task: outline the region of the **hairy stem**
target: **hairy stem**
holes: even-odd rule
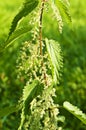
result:
[[[40,48],[40,55],[42,55],[42,22],[43,12],[44,8],[45,0],[42,0],[41,10],[40,14],[40,18],[39,29],[39,36]]]
[[[39,36],[40,50],[40,54],[42,57],[43,58],[42,45],[42,39],[43,41],[42,36],[42,27],[43,15],[44,7],[46,0],[42,0],[41,8],[40,17],[39,30]],[[44,73],[44,78],[46,86],[47,84],[47,78],[46,73],[44,69],[45,66],[42,60],[41,66]]]

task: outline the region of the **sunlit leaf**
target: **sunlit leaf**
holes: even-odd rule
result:
[[[30,12],[34,10],[34,9],[38,4],[38,0],[25,0],[25,1],[22,6],[20,10],[14,18],[11,25],[10,31],[8,37],[9,39],[10,36],[15,30],[18,23],[23,17],[27,16]]]
[[[61,53],[61,48],[58,42],[57,41],[45,39],[45,41],[47,49],[50,59],[52,67],[52,74],[54,83],[57,84],[59,82],[60,74],[61,67],[63,66],[63,61]]]
[[[28,84],[24,87],[23,92],[23,106],[21,116],[21,122],[19,127],[18,130],[21,130],[23,126],[25,119],[28,114],[30,114],[30,105],[31,101],[35,98],[40,94],[41,94],[43,89],[43,85],[41,84],[40,83],[38,80],[32,80],[34,81],[30,84]]]
[[[77,107],[66,101],[63,103],[63,107],[75,116],[79,119],[85,124],[86,124],[86,114],[85,114]]]
[[[68,7],[69,3],[67,2],[62,1],[64,0],[56,0],[56,4],[59,9],[60,12],[63,18],[64,19],[69,23],[71,23],[72,22],[70,13],[69,9],[69,5]]]
[[[30,31],[31,31],[32,27],[30,26],[26,26],[21,28],[20,28],[15,31],[14,32],[5,43],[5,48],[9,46],[12,42],[24,34]]]
[[[59,32],[62,33],[63,23],[62,17],[60,13],[59,9],[56,5],[54,1],[55,0],[50,0],[53,1],[49,3],[51,3],[51,6],[54,16],[58,23]]]

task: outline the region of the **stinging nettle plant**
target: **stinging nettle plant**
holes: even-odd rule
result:
[[[47,28],[48,27],[43,27],[43,16],[46,12],[46,9],[48,12],[48,8],[52,8],[52,13],[54,17],[57,22],[58,29],[61,34],[62,32],[63,23],[64,19],[71,23],[71,19],[69,11],[69,4],[68,0],[37,0],[25,0],[20,10],[14,18],[11,25],[7,40],[6,41],[2,46],[0,50],[1,51],[5,50],[13,41],[22,35],[28,32],[30,32],[31,36],[30,40],[23,43],[19,56],[17,60],[18,78],[24,77],[23,78],[25,82],[26,80],[26,85],[24,86],[22,96],[19,102],[18,101],[18,105],[6,108],[0,111],[0,115],[1,117],[19,110],[21,111],[21,121],[18,130],[58,130],[63,128],[57,124],[60,120],[62,122],[64,121],[64,117],[59,116],[59,104],[55,104],[54,101],[53,97],[57,96],[56,95],[55,92],[59,82],[60,77],[63,64],[63,60],[62,55],[60,44],[56,41],[52,39],[45,38],[42,33],[43,29]],[[76,113],[77,110],[78,109],[72,106],[73,111],[70,108],[71,105],[67,102],[64,102],[64,103],[63,107],[80,119],[85,125],[86,123],[86,117],[82,112],[78,110],[78,113]],[[21,27],[23,28],[18,28],[17,26],[21,20],[27,16],[28,14],[31,15],[31,18],[28,24],[28,25]]]

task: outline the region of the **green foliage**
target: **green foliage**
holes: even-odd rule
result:
[[[23,2],[23,5],[21,9],[14,18],[11,24],[10,30],[6,41],[4,41],[6,42],[1,45],[0,46],[0,52],[3,52],[4,49],[10,45],[9,43],[16,39],[18,37],[27,32],[31,30],[31,29],[30,25],[26,27],[23,27],[19,29],[18,28],[15,32],[16,27],[18,23],[22,18],[26,16],[34,10],[34,7],[35,9],[38,4],[38,0],[30,1],[32,0],[26,0],[24,4]]]
[[[69,10],[69,2],[68,1],[58,0],[56,2],[59,9],[61,13],[61,14],[66,21],[68,21],[68,23],[71,23],[72,22]]]
[[[52,72],[53,80],[54,84],[57,84],[59,82],[60,76],[60,71],[63,65],[62,66],[63,63],[61,53],[61,49],[59,43],[57,41],[45,39],[46,44],[48,53],[49,53],[49,55],[52,67]]]
[[[54,2],[54,0],[52,0],[51,5],[53,12],[58,23],[60,33],[62,33],[63,23],[62,18],[60,13],[59,8],[57,8]]]
[[[85,59],[85,44],[83,47],[82,43],[85,43],[85,36],[84,34],[85,30],[79,28],[75,34],[67,28],[63,28],[63,33],[60,37],[57,32],[57,24],[54,19],[52,23],[52,18],[48,19],[48,15],[50,12],[46,13],[46,7],[50,2],[51,7],[47,6],[50,8],[54,5],[52,9],[55,17],[59,23],[59,27],[61,27],[61,24],[58,19],[61,17],[62,23],[64,20],[64,18],[70,21],[70,15],[66,12],[70,3],[66,2],[68,0],[58,1],[61,3],[54,3],[50,1],[47,1],[44,7],[44,15],[47,14],[43,23],[43,38],[42,40],[43,54],[44,55],[40,56],[39,33],[39,17],[41,9],[41,1],[37,9],[38,10],[33,10],[30,23],[32,24],[33,28],[33,33],[31,30],[32,37],[31,41],[26,35],[26,40],[28,39],[30,40],[24,43],[21,48],[18,60],[18,72],[19,70],[18,79],[16,77],[15,65],[15,61],[17,58],[17,51],[19,51],[18,44],[25,40],[21,36],[21,42],[19,38],[17,43],[12,47],[8,48],[4,56],[0,59],[0,63],[2,70],[0,70],[0,92],[3,96],[0,97],[1,101],[1,105],[4,109],[6,104],[11,106],[21,95],[22,99],[19,101],[22,101],[20,109],[21,118],[21,122],[20,127],[23,123],[23,129],[28,130],[39,129],[48,130],[62,129],[62,122],[64,122],[63,129],[65,130],[69,129],[70,130],[74,129],[78,130],[85,129],[81,122],[79,123],[78,119],[73,118],[69,113],[64,112],[63,108],[60,108],[58,104],[63,104],[63,101],[67,99],[71,101],[74,104],[80,107],[85,112],[86,108],[84,104],[85,104],[85,90],[86,86],[85,77],[85,68],[86,64]],[[14,130],[18,128],[20,120],[17,120],[17,116],[14,112],[14,114],[7,117],[2,118],[0,122],[0,128],[3,129],[10,129]],[[62,70],[61,65],[62,67],[62,55],[61,48],[57,41],[60,41],[62,48],[63,46],[64,58],[64,67],[63,80],[60,87],[53,88],[53,79],[56,78],[55,84],[58,84],[60,72]],[[12,37],[12,41],[15,37],[20,36],[20,32],[17,36],[16,29],[12,34],[8,40],[8,43]],[[10,114],[7,106],[6,114]],[[22,95],[21,93],[23,85],[24,89]],[[59,114],[65,115],[66,119],[65,121],[63,116]],[[55,12],[54,7],[60,12]],[[78,39],[78,42],[75,42],[74,38]],[[77,26],[81,21],[77,22]],[[8,46],[11,44],[7,43],[6,45]],[[11,113],[15,111],[13,106],[13,110]],[[51,56],[50,50],[53,54]],[[43,39],[47,36],[46,40]],[[75,10],[80,9],[81,5],[80,7]],[[54,72],[56,75],[54,78]],[[48,38],[51,39],[52,40],[48,40]],[[75,4],[75,1],[72,3]],[[65,3],[66,9],[64,6]],[[83,37],[80,35],[83,34]],[[35,84],[37,81],[37,85]],[[55,99],[54,101],[53,96]],[[63,109],[60,111],[58,110]],[[47,10],[48,12],[48,7]],[[9,63],[8,61],[9,58]],[[4,65],[4,70],[3,68]],[[2,114],[2,109],[1,112]],[[16,121],[15,119],[16,116]]]
[[[44,91],[42,88],[43,91],[40,95],[40,90],[41,90],[40,87],[41,87],[40,84],[37,84],[37,89],[35,92],[33,90],[33,93],[29,93],[33,95],[28,96],[33,99],[30,104],[28,102],[29,100],[25,98],[23,99],[25,99],[23,103],[22,113],[21,116],[21,123],[19,129],[20,130],[23,128],[24,129],[28,130],[28,129],[32,130],[34,129],[38,130],[39,128],[39,130],[44,129],[48,129],[52,130],[53,129],[57,129],[57,117],[56,117],[59,112],[58,111],[57,106],[59,105],[55,105],[53,102],[53,100],[50,95],[54,96],[54,89],[52,92],[52,87],[48,88],[47,87]],[[34,86],[34,90],[36,87],[35,87],[34,83],[36,83],[35,81],[30,85],[29,86],[30,88],[28,89],[31,89],[31,86],[33,89]],[[29,88],[25,88],[24,90],[24,94],[23,94],[26,98],[27,92],[26,90]],[[35,93],[36,93],[39,93],[39,95],[37,94],[36,95],[35,97]],[[33,85],[34,85],[33,87],[32,86]],[[27,85],[26,87],[28,87]],[[53,118],[53,122],[52,120]]]
[[[72,19],[71,21],[71,17],[69,11],[69,6],[68,2],[62,1],[63,0],[58,0],[54,1],[56,0],[51,0],[50,2],[53,13],[58,23],[58,25],[60,33],[62,33],[63,23],[64,18],[67,22],[68,20],[68,23],[71,23]]]
[[[86,124],[86,114],[85,114],[77,107],[73,105],[66,101],[63,103],[63,107],[75,116],[79,119],[85,124]]]
[[[45,45],[42,41],[42,44],[40,39],[40,41],[38,41],[38,34],[40,38],[41,34],[42,36],[40,29],[42,29],[41,25],[40,25],[39,30],[35,39],[36,45],[33,44],[33,39],[29,42],[25,42],[25,44],[23,48],[22,49],[20,57],[18,60],[19,65],[18,68],[20,73],[19,76],[20,77],[25,75],[25,78],[28,82],[26,86],[24,87],[23,96],[23,106],[21,116],[21,122],[19,128],[19,130],[26,129],[31,129],[29,130],[36,129],[47,129],[56,130],[58,127],[57,123],[59,119],[59,116],[57,119],[58,110],[57,105],[54,104],[53,99],[52,97],[55,96],[55,92],[54,91],[52,95],[49,91],[50,89],[52,93],[53,86],[51,87],[49,86],[53,85],[53,80],[51,75],[51,71],[53,71],[54,83],[55,84],[59,83],[58,82],[57,78],[59,77],[60,66],[62,58],[61,59],[60,53],[61,51],[59,46],[54,40],[50,40],[48,44],[48,42],[46,39],[46,47]],[[41,93],[38,88],[36,90],[36,85],[34,84],[33,79],[35,79],[40,82],[42,86],[43,83],[44,88]],[[40,15],[40,19],[38,16],[39,21],[38,22],[42,23],[42,12],[44,8],[43,6],[44,4],[42,1],[41,12],[39,9]],[[49,62],[47,52],[48,51],[49,54],[51,59],[51,64],[49,67]],[[45,46],[44,50],[42,51],[40,46],[40,49],[39,47],[39,43]],[[41,86],[40,87],[38,83],[37,85],[40,89],[41,91]],[[52,69],[51,65],[53,65],[54,72]],[[32,105],[32,102],[35,101],[35,104]],[[39,94],[35,95],[35,92]],[[50,52],[51,50],[51,54],[50,56]],[[42,115],[40,114],[45,113]],[[49,104],[48,105],[48,106],[45,105]],[[56,112],[56,113],[53,112],[57,111]],[[47,49],[46,48],[47,45]],[[29,47],[29,51],[28,49]],[[42,52],[40,52],[41,50]],[[29,81],[28,79],[29,77]],[[37,116],[38,114],[38,118]],[[32,21],[33,23],[33,20]],[[39,92],[36,92],[37,91]],[[33,106],[34,105],[36,106]]]
[[[1,46],[0,51],[0,52],[4,52],[2,51],[7,48],[10,44],[18,38],[20,37],[29,31],[31,31],[32,27],[30,26],[24,26],[26,27],[22,27],[13,32],[12,34],[6,42]]]
[[[3,117],[15,112],[19,110],[19,106],[9,106],[11,107],[6,107],[0,110],[0,117]]]
[[[32,103],[31,104],[31,110],[32,114],[29,119],[29,127],[27,127],[31,130],[35,129],[38,130],[44,129],[45,130],[49,130],[47,129],[53,130],[57,130],[57,116],[59,112],[58,107],[57,109],[58,105],[55,105],[52,98],[50,97],[54,96],[54,89],[53,91],[51,86],[50,88],[46,88],[43,92],[41,96],[38,97],[38,100],[34,99]]]
[[[21,130],[24,124],[25,120],[26,120],[28,115],[30,116],[30,110],[27,109],[30,109],[30,103],[39,93],[40,95],[42,88],[43,90],[42,86],[40,86],[39,82],[36,80],[34,80],[31,84],[27,84],[24,88],[23,91],[23,95],[22,100],[23,104],[21,116],[21,122],[19,128],[19,130]]]
[[[35,1],[30,0],[26,0],[24,4],[23,2],[23,5],[20,11],[19,12],[14,18],[11,25],[10,31],[8,37],[9,40],[10,35],[14,32],[18,23],[21,19],[29,14],[38,4],[38,0],[33,0]]]
[[[25,33],[28,33],[26,32],[31,31],[32,27],[30,26],[27,26],[20,28],[15,31],[9,38],[5,43],[5,48],[9,46],[9,43],[13,42],[13,41]],[[6,45],[7,45],[7,46],[6,47]]]
[[[59,118],[60,117],[56,118],[57,112],[55,113],[53,112],[58,111],[58,105],[54,104],[53,99],[52,97],[55,96],[55,88],[53,91],[53,85],[51,73],[51,65],[49,65],[50,61],[48,59],[47,51],[45,48],[43,57],[41,56],[40,55],[39,44],[34,44],[29,42],[25,42],[24,44],[23,42],[23,47],[22,47],[20,55],[18,60],[17,63],[19,63],[18,68],[19,74],[19,78],[21,78],[23,76],[27,83],[23,90],[23,99],[22,97],[23,102],[23,106],[21,116],[21,123],[19,129],[19,130],[24,129],[29,129],[31,130],[35,128],[36,129],[57,129],[57,127],[58,127],[56,122],[58,122]],[[44,63],[44,64],[43,67],[40,65]],[[40,114],[45,113],[42,115]],[[35,81],[32,80],[35,79]],[[51,117],[50,115],[51,112]],[[46,74],[46,78],[45,77]],[[45,79],[47,78],[47,80]]]

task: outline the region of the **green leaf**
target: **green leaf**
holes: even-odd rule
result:
[[[0,118],[4,116],[6,116],[10,114],[18,111],[21,107],[18,105],[16,106],[11,106],[0,109]]]
[[[10,46],[13,42],[14,41],[26,33],[30,31],[31,31],[32,27],[31,25],[29,26],[25,26],[24,28],[24,26],[14,31],[10,37],[8,37],[10,38],[6,40],[5,43],[2,44],[2,46],[0,46],[0,52],[1,54],[4,50],[5,49]]]
[[[37,80],[33,80],[33,82],[32,83],[25,86],[23,90],[23,103],[25,107],[25,112],[27,109],[27,105],[30,105],[30,102],[35,98],[42,93],[43,89],[43,84],[41,83]],[[27,114],[27,113],[26,112],[26,114]]]
[[[26,116],[30,114],[30,105],[31,101],[39,95],[41,95],[43,89],[43,85],[37,80],[35,80],[30,84],[28,84],[24,87],[23,92],[23,106],[21,116],[21,122],[18,130],[21,130],[23,126]]]
[[[61,50],[60,44],[56,41],[52,40],[45,39],[45,41],[47,49],[50,59],[50,60],[52,67],[52,74],[54,83],[57,84],[59,82],[60,74],[61,69],[63,65],[63,61],[61,53],[62,53]]]
[[[86,114],[85,114],[78,108],[70,103],[66,101],[63,103],[63,107],[68,111],[73,114],[73,115],[79,119],[85,124],[86,124]]]
[[[24,27],[18,29],[15,31],[14,32],[5,43],[5,48],[6,48],[15,40],[24,34],[30,31],[31,31],[32,27],[30,26],[24,26],[26,27],[22,26]]]
[[[56,0],[57,7],[58,7],[61,14],[63,18],[64,19],[69,23],[71,23],[72,22],[69,10],[69,5],[68,7],[69,3],[70,2],[65,2],[62,0]]]
[[[18,13],[14,18],[11,25],[10,31],[8,37],[9,40],[10,35],[14,32],[18,23],[22,18],[26,16],[34,10],[34,9],[38,4],[38,0],[25,0],[25,4],[24,2],[23,5],[19,12]]]
[[[62,33],[63,23],[62,17],[60,13],[59,9],[55,4],[54,0],[50,0],[53,2],[50,2],[51,6],[54,16],[58,23],[59,32]]]
[[[37,90],[38,92],[39,85],[39,81],[38,80],[34,80],[31,84],[26,85],[23,90],[23,100],[25,103],[27,99],[29,104],[31,101],[36,95],[35,94]]]
[[[21,28],[16,30],[15,32],[15,30],[18,23],[23,17],[27,16],[30,12],[34,10],[38,4],[38,0],[33,0],[35,1],[31,0],[25,0],[25,4],[24,2],[23,5],[19,12],[18,13],[14,18],[12,22],[11,27],[9,32],[8,37],[5,43],[0,46],[0,52],[1,54],[4,50],[6,48],[16,39],[25,33],[26,33],[32,29],[32,27],[30,26],[27,27],[27,26]]]
[[[72,22],[69,10],[69,1],[67,0],[68,1],[62,0],[50,0],[50,3],[54,16],[58,23],[58,27],[61,34],[62,32],[63,24],[63,20],[65,23],[65,21],[71,25],[73,24],[71,24]]]

